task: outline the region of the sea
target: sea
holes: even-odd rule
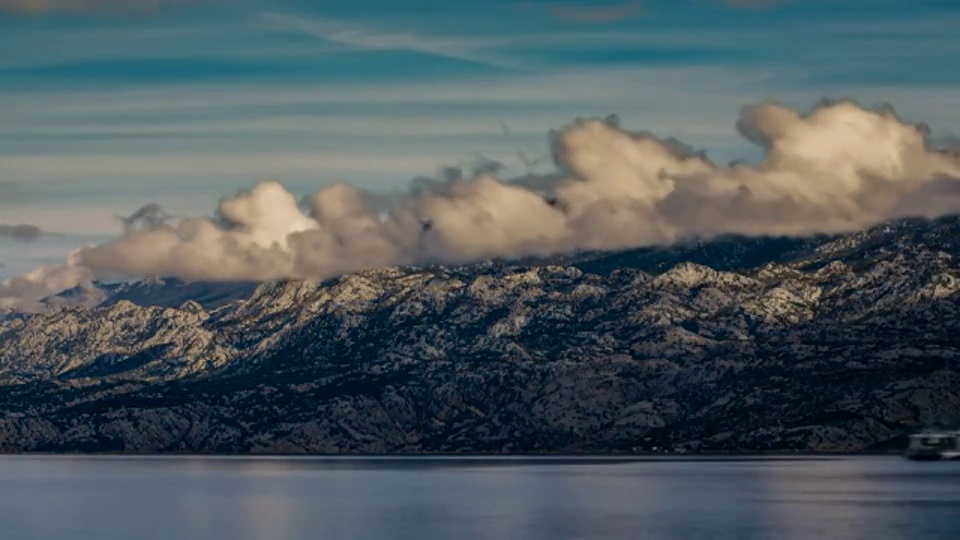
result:
[[[636,459],[594,458],[378,457],[147,457],[0,456],[0,540],[86,540],[505,539],[656,539],[660,540],[839,539],[960,539],[960,462],[915,463],[896,457],[740,458],[658,458]]]

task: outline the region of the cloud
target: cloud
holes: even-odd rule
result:
[[[7,239],[25,242],[29,242],[39,239],[43,233],[39,227],[33,225],[23,224],[12,225],[4,224],[0,224],[0,239]]]
[[[623,128],[617,117],[579,119],[549,134],[555,172],[516,180],[496,178],[497,168],[479,159],[475,170],[447,172],[443,178],[418,181],[404,194],[375,194],[341,183],[323,189],[301,202],[278,182],[265,182],[220,203],[216,218],[188,218],[174,224],[161,220],[131,229],[114,241],[77,250],[66,265],[41,269],[5,283],[0,292],[8,304],[93,278],[106,279],[134,276],[175,276],[191,280],[221,280],[293,278],[327,278],[366,267],[470,262],[493,258],[551,254],[583,249],[604,250],[667,244],[691,237],[705,238],[730,233],[753,235],[802,235],[857,230],[893,217],[960,212],[960,157],[954,150],[934,148],[927,126],[903,122],[890,107],[865,108],[851,101],[825,101],[806,113],[767,101],[743,108],[736,127],[746,139],[763,149],[764,157],[758,164],[716,165],[703,153],[675,139]]]
[[[44,308],[39,300],[82,284],[90,283],[93,277],[91,271],[80,264],[77,258],[78,251],[74,251],[68,257],[64,264],[56,266],[42,266],[24,275],[8,279],[0,283],[0,311],[7,309],[15,309],[29,311],[34,311]]]
[[[586,6],[574,3],[539,3],[527,2],[516,5],[523,10],[545,10],[555,19],[568,22],[600,24],[617,22],[637,17],[643,13],[645,0],[630,0],[628,1],[614,4],[598,6]]]
[[[783,6],[791,0],[721,0],[727,5],[734,8],[749,9],[770,9]]]
[[[591,5],[587,3],[563,2],[549,2],[545,3],[531,2],[522,2],[514,5],[519,9],[525,11],[544,11],[557,20],[566,22],[596,24],[607,24],[632,19],[643,15],[648,5],[650,0],[628,0],[622,2],[603,5]],[[722,5],[738,9],[770,9],[784,5],[791,0],[711,0]]]
[[[0,0],[0,10],[28,16],[38,16],[56,13],[70,13],[74,14],[96,12],[139,12],[156,10],[165,5],[186,3],[196,0]]]
[[[148,203],[138,209],[129,216],[117,216],[123,225],[125,232],[129,233],[143,229],[154,229],[164,225],[172,217],[157,203]]]
[[[31,199],[31,194],[19,183],[4,181],[0,181],[0,207],[8,206],[21,205],[28,203]],[[0,162],[0,166],[2,166],[3,162]]]
[[[504,69],[515,70],[526,69],[523,64],[512,58],[483,51],[463,40],[423,35],[412,32],[397,32],[329,19],[276,13],[262,14],[263,20],[276,27],[301,33],[349,47],[370,50],[390,50],[411,51],[428,55],[466,61]]]

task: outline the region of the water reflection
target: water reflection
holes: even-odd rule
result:
[[[960,538],[960,463],[917,464],[894,458],[795,460],[685,460],[551,459],[547,460],[454,458],[433,459],[141,458],[0,457],[0,539],[162,539],[438,538],[477,539],[522,538],[652,538],[668,540],[706,539],[911,538]]]
[[[892,539],[939,538],[958,533],[958,517],[960,513],[960,491],[956,482],[960,479],[960,468],[955,463],[919,464],[898,460],[864,458],[855,460],[837,460],[814,467],[800,468],[764,468],[768,491],[758,502],[768,508],[784,538],[808,538],[810,534],[840,538],[887,538]],[[797,527],[797,523],[810,523],[806,528]]]

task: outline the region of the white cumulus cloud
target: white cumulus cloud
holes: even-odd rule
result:
[[[324,278],[370,266],[474,261],[489,258],[549,254],[581,249],[618,249],[733,233],[753,235],[800,235],[856,230],[887,219],[909,215],[933,216],[960,211],[960,155],[933,147],[926,126],[902,122],[890,108],[865,108],[850,101],[824,102],[806,114],[771,102],[744,107],[737,127],[742,135],[765,150],[765,158],[759,163],[721,166],[679,141],[624,129],[615,117],[577,120],[550,135],[556,173],[515,180],[496,178],[491,171],[416,184],[408,193],[393,195],[372,194],[343,183],[325,187],[302,204],[278,182],[265,182],[220,204],[216,218],[193,218],[130,230],[114,241],[78,250],[63,267],[42,269],[4,283],[0,290],[8,305],[93,279],[132,276],[175,276],[192,280]]]

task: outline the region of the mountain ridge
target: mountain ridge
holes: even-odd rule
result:
[[[8,314],[0,320],[0,450],[19,451],[384,453],[453,452],[605,453],[642,452],[860,451],[887,445],[919,426],[960,419],[960,267],[960,217],[935,220],[899,220],[856,233],[804,239],[724,239],[678,246],[449,267],[368,269],[331,280],[233,284],[131,283],[103,291],[98,307],[60,305],[40,314]]]

